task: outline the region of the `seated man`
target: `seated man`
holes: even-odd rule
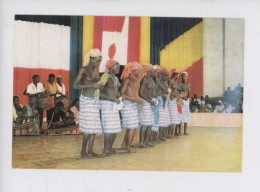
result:
[[[29,98],[29,102],[28,104],[24,106],[23,110],[25,114],[25,123],[27,123],[29,127],[28,128],[28,132],[31,133],[39,133],[40,131],[40,127],[39,114],[37,109],[36,108],[36,97],[34,96],[30,96]],[[29,125],[30,124],[32,125]]]
[[[222,113],[222,112],[224,109],[224,107],[221,101],[219,100],[216,106],[215,105],[214,113]]]
[[[22,106],[19,102],[19,98],[18,96],[14,96],[13,99],[13,122],[16,123],[20,121],[21,120],[22,112],[23,104]]]
[[[66,126],[74,124],[74,118],[72,113],[65,113],[64,108],[64,103],[60,101],[59,101],[54,105],[56,106],[52,108],[47,111],[47,118],[48,128],[54,129],[59,128],[66,127]]]
[[[72,106],[70,110],[73,112],[74,118],[74,120],[75,124],[79,124],[79,109],[80,111],[79,104],[79,98],[77,98],[73,101]]]

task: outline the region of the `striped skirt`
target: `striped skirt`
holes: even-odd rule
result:
[[[123,103],[123,107],[121,111],[121,113],[123,121],[123,127],[129,129],[137,129],[139,126],[138,120],[139,122],[138,113],[138,107],[136,102],[134,102],[134,103],[127,100],[124,100]]]
[[[189,104],[185,104],[182,100],[181,108],[182,107],[181,121],[187,123],[191,122],[190,121],[190,109]]]
[[[174,125],[179,124],[181,123],[181,114],[179,114],[177,107],[177,98],[174,98],[168,102],[169,113],[170,115],[171,125],[176,124]]]
[[[143,102],[143,107],[142,111],[139,111],[140,124],[146,126],[151,126],[155,124],[155,120],[154,115],[153,108],[151,104],[143,99],[142,98]]]
[[[118,110],[114,111],[113,110],[114,102],[106,100],[101,100],[100,104],[101,108],[101,119],[104,133],[117,133],[121,132],[121,126],[119,112]]]
[[[161,127],[168,127],[171,123],[170,116],[168,108],[168,100],[165,105],[165,109],[164,110],[162,105],[159,109],[159,119],[158,126]]]
[[[152,131],[159,132],[159,129],[158,124],[154,124],[151,129]]]
[[[100,100],[96,100],[96,103],[93,98],[91,98],[81,95],[80,98],[80,103],[79,122],[79,131],[85,134],[98,134],[96,135],[102,134],[102,128],[101,124],[99,106],[100,108]]]

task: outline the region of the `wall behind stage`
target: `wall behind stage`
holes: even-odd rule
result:
[[[203,85],[204,95],[208,95],[214,97],[223,95],[223,91],[228,87],[234,89],[239,82],[243,87],[244,71],[243,73],[244,65],[244,19],[229,19],[207,18],[203,18],[203,56],[204,60],[203,65],[203,79],[204,83]]]

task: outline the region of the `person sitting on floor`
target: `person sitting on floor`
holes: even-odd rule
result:
[[[29,102],[28,104],[24,106],[23,110],[25,114],[25,123],[33,123],[33,125],[29,127],[28,131],[31,133],[38,133],[40,132],[40,128],[39,115],[38,111],[36,107],[36,97],[34,96],[30,96],[29,98]]]
[[[79,109],[80,111],[79,102],[79,98],[77,98],[73,101],[72,106],[70,110],[73,112],[74,118],[74,120],[75,124],[79,124]]]
[[[19,122],[22,115],[22,113],[23,105],[19,103],[19,98],[18,96],[14,96],[13,99],[13,121],[14,123]]]
[[[74,123],[74,119],[72,111],[68,116],[68,113],[65,113],[64,108],[64,103],[60,101],[59,101],[54,105],[56,106],[52,108],[47,111],[47,118],[48,128],[52,129],[61,128],[65,127],[69,125],[73,125]]]
[[[223,109],[224,111],[224,106],[220,100],[219,100],[216,106],[215,105],[214,113],[222,113]]]

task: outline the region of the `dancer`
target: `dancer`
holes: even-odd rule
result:
[[[169,86],[171,89],[171,91],[169,103],[169,111],[170,115],[171,123],[168,134],[168,137],[173,137],[174,127],[175,125],[175,135],[177,135],[177,130],[179,127],[181,122],[180,109],[178,110],[177,104],[177,100],[182,98],[182,94],[180,94],[180,89],[177,80],[179,76],[179,72],[177,70],[173,69],[172,68],[169,82]]]
[[[86,157],[99,156],[93,152],[93,148],[95,137],[95,135],[102,134],[102,129],[101,125],[99,108],[100,102],[99,98],[94,98],[94,93],[98,90],[102,89],[104,87],[99,83],[98,83],[100,79],[99,74],[97,69],[100,64],[102,59],[101,52],[97,49],[92,49],[85,55],[84,60],[84,66],[79,71],[73,84],[73,88],[81,90],[80,103],[79,126],[79,130],[83,133],[83,137],[81,155],[82,157]],[[86,153],[86,147],[88,143],[88,153]]]
[[[151,132],[151,128],[155,123],[153,109],[156,104],[154,83],[152,77],[153,77],[153,73],[151,64],[144,64],[141,74],[142,77],[140,87],[140,96],[144,104],[140,111],[139,112],[140,122],[141,126],[139,136],[139,145],[137,145],[141,148],[147,146],[151,147],[152,145],[149,140]]]
[[[168,127],[171,123],[170,122],[170,117],[168,107],[168,103],[170,91],[168,87],[167,81],[168,81],[170,73],[168,69],[164,68],[161,67],[160,71],[160,75],[161,77],[158,83],[158,93],[160,92],[159,96],[160,95],[162,97],[163,101],[163,107],[162,105],[159,109],[159,124],[158,122],[159,130],[159,137],[160,141],[165,141],[165,138]]]
[[[124,99],[123,103],[123,107],[121,111],[121,113],[123,120],[123,127],[126,128],[127,133],[127,151],[130,152],[135,152],[135,149],[131,146],[135,133],[136,129],[139,127],[138,120],[138,108],[137,103],[142,104],[143,102],[139,97],[137,92],[139,88],[138,78],[140,74],[141,68],[140,64],[136,62],[132,62],[134,63],[128,63],[125,67],[122,73],[121,77],[123,80],[122,86],[120,92],[121,97]]]
[[[104,150],[102,154],[104,156],[108,155],[109,154],[117,153],[116,152],[112,147],[114,142],[117,135],[117,133],[121,132],[121,127],[120,118],[119,114],[120,106],[122,106],[122,98],[120,98],[120,95],[118,90],[121,85],[118,79],[115,75],[119,73],[120,69],[120,66],[118,62],[114,60],[111,59],[107,61],[106,66],[106,72],[108,73],[109,77],[109,78],[101,94],[101,116],[104,134]]]
[[[188,72],[182,72],[181,75],[182,82],[180,84],[181,92],[182,90],[183,94],[181,106],[182,109],[181,120],[184,124],[184,135],[188,135],[187,130],[187,123],[191,122],[190,121],[190,109],[189,105],[190,89],[190,84],[187,83]],[[181,130],[180,130],[178,135],[181,135]],[[181,125],[180,126],[181,128]]]

